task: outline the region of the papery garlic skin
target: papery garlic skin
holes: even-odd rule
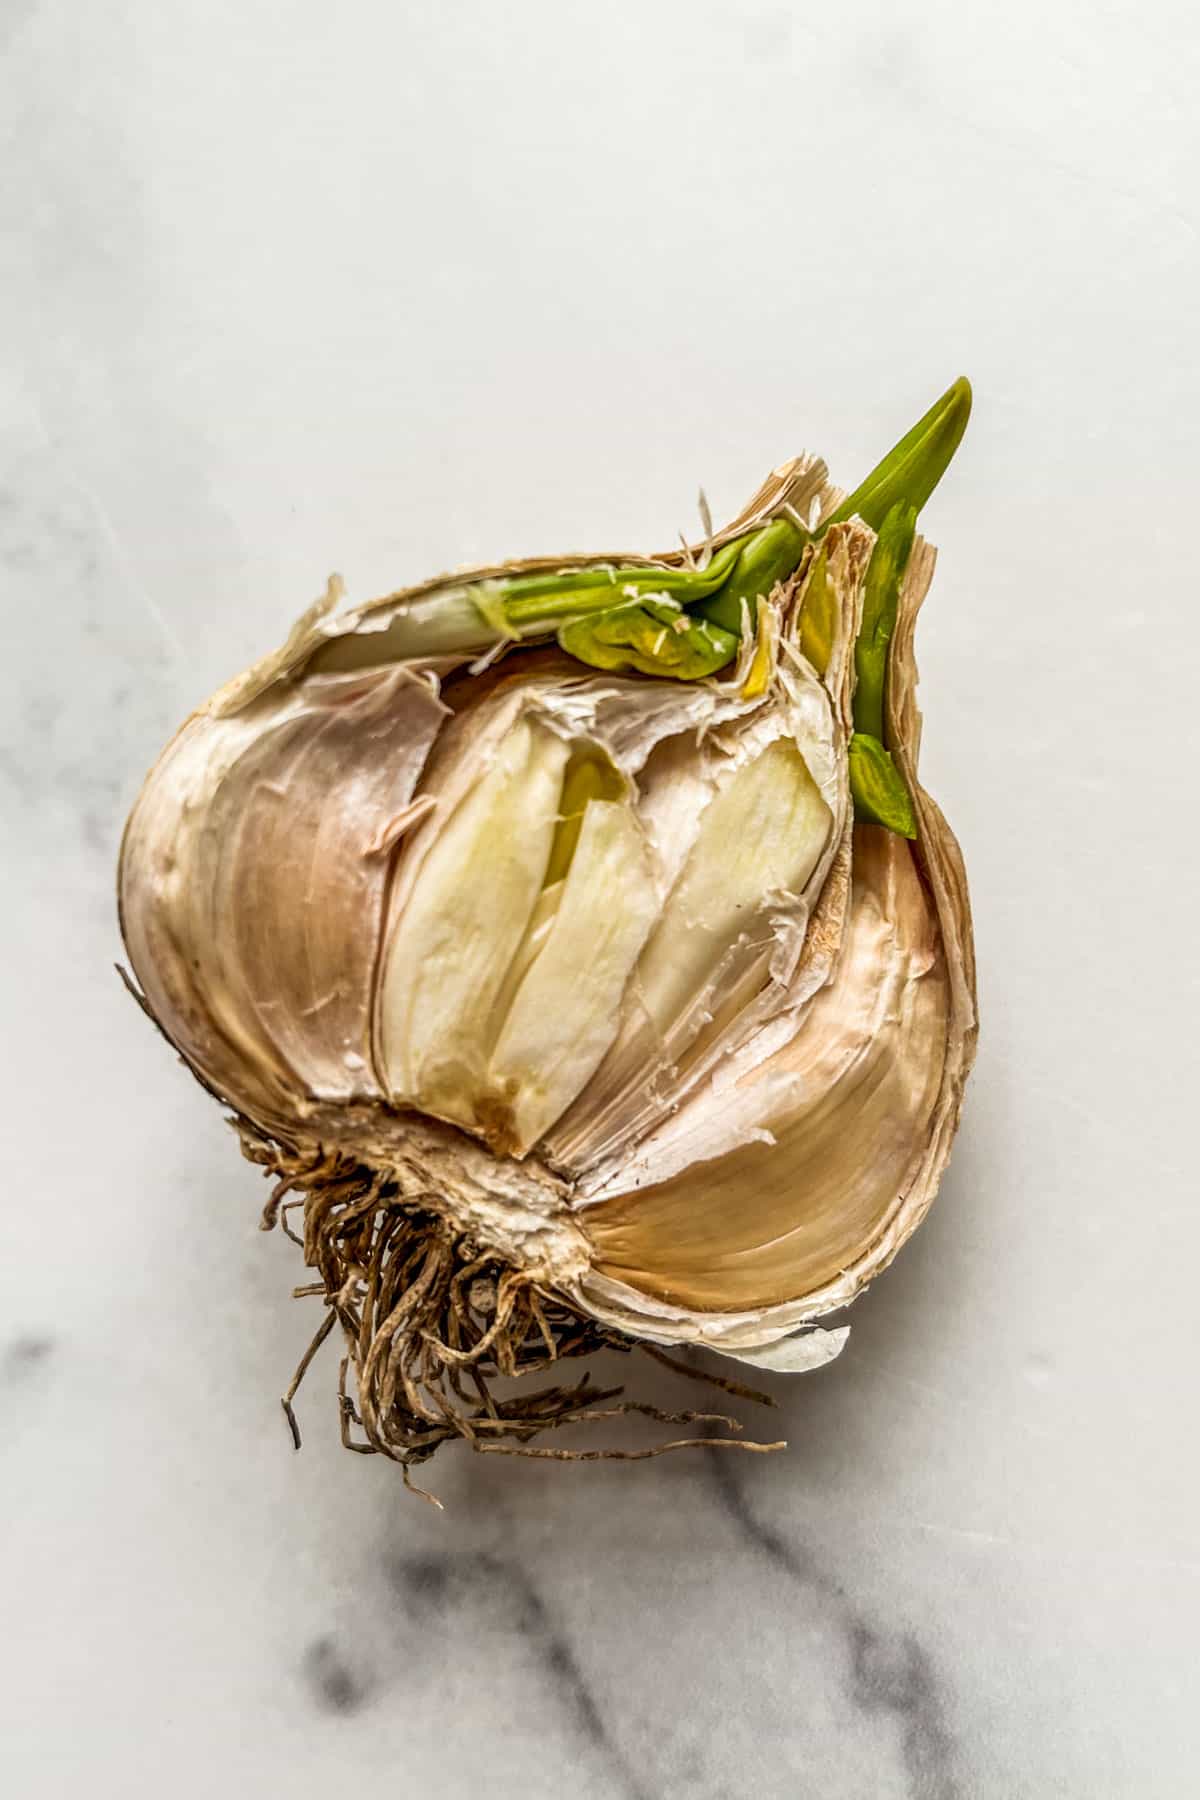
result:
[[[154,1014],[198,1073],[238,1108],[268,1126],[296,1124],[316,1100],[339,1103],[379,1097],[372,1043],[372,1011],[379,929],[393,848],[388,832],[412,801],[426,759],[446,715],[433,679],[418,667],[404,665],[356,674],[312,677],[302,683],[275,685],[230,717],[203,710],[184,725],[147,780],[125,830],[119,888],[122,929],[133,966]]]
[[[947,977],[933,913],[906,843],[876,826],[857,827],[854,887],[847,936],[836,976],[814,999],[792,1039],[764,1061],[688,1102],[642,1143],[622,1173],[589,1198],[596,1211],[588,1217],[599,1273],[701,1311],[779,1304],[821,1288],[852,1263],[862,1244],[877,1234],[905,1188],[942,1084],[948,1004]],[[738,1202],[747,1193],[755,1196],[752,1210]]]
[[[933,575],[934,552],[920,540],[903,585],[892,663],[888,718],[897,757],[912,791],[922,829],[916,846],[875,826],[854,826],[851,900],[836,965],[790,1040],[777,1039],[775,1058],[734,1057],[702,1107],[675,1115],[632,1156],[582,1183],[576,1199],[594,1254],[581,1288],[588,1310],[625,1331],[669,1331],[675,1342],[700,1342],[766,1369],[809,1368],[839,1352],[847,1328],[814,1330],[816,1322],[848,1305],[887,1266],[926,1214],[946,1166],[978,1037],[971,916],[961,852],[941,813],[917,781],[915,755],[920,736],[913,643],[916,619]],[[746,1104],[756,1080],[768,1090],[760,1103]],[[746,1218],[746,1195],[756,1199],[753,1220]]]

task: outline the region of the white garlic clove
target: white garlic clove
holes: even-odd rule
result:
[[[490,1062],[489,1073],[494,1092],[511,1096],[511,1150],[521,1155],[538,1141],[590,1079],[615,1034],[621,1003],[636,959],[657,914],[652,864],[645,837],[628,802],[592,800],[586,806],[578,841],[552,918],[507,1012]]]
[[[445,823],[441,822],[401,912],[393,920],[383,971],[379,1011],[381,1064],[391,1099],[470,1128],[485,1126],[492,1019],[506,974],[521,945],[542,888],[556,826],[563,775],[570,752],[566,743],[539,723],[519,718],[496,747],[494,758]]]

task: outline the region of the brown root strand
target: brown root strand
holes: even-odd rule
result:
[[[698,1369],[683,1360],[671,1356],[655,1345],[643,1344],[641,1348],[644,1354],[675,1372],[691,1379],[701,1381],[737,1397],[774,1409],[777,1403],[773,1397],[761,1391],[728,1377]]]
[[[581,1450],[552,1447],[527,1447],[494,1443],[473,1445],[479,1452],[578,1462],[609,1460],[635,1461],[648,1459],[681,1449],[727,1449],[766,1454],[787,1448],[785,1440],[766,1443],[708,1437],[675,1440],[637,1450],[600,1449]]]
[[[581,1314],[567,1299],[450,1223],[431,1194],[427,1205],[401,1196],[387,1177],[336,1151],[297,1152],[271,1141],[241,1119],[237,1124],[244,1154],[276,1179],[261,1222],[266,1230],[281,1222],[320,1279],[297,1287],[297,1297],[322,1297],[328,1310],[303,1355],[282,1404],[297,1449],[301,1438],[292,1402],[313,1360],[336,1324],[342,1331],[338,1402],[342,1443],[359,1454],[382,1454],[401,1464],[409,1491],[439,1507],[440,1501],[410,1480],[410,1471],[448,1442],[461,1441],[478,1453],[517,1455],[564,1462],[639,1461],[684,1448],[728,1448],[763,1454],[785,1446],[747,1441],[738,1422],[726,1414],[691,1410],[671,1412],[595,1384],[587,1371],[578,1381],[497,1393],[496,1379],[518,1380],[604,1350],[642,1350],[671,1369],[738,1397],[771,1404],[768,1397],[627,1339]],[[647,1448],[550,1448],[530,1443],[540,1433],[570,1425],[589,1427],[630,1416],[731,1434],[679,1437]],[[287,1229],[287,1212],[304,1206],[303,1240]]]

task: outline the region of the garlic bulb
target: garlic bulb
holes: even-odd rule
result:
[[[976,1037],[970,916],[960,855],[942,816],[918,784],[913,627],[934,566],[914,521],[963,434],[970,389],[958,382],[848,499],[830,487],[820,461],[802,457],[776,471],[736,522],[695,549],[658,557],[547,559],[455,575],[340,613],[337,582],[275,653],[229,684],[187,721],[151,771],[128,822],[118,875],[122,930],[145,1007],[200,1080],[233,1112],[245,1152],[279,1178],[264,1221],[303,1207],[305,1252],[324,1308],[315,1344],[341,1330],[344,1436],[411,1467],[454,1436],[485,1452],[602,1455],[530,1447],[541,1430],[622,1410],[584,1382],[500,1397],[487,1383],[597,1349],[702,1345],[767,1369],[808,1369],[838,1354],[847,1328],[820,1326],[890,1260],[926,1211],[948,1156]]]

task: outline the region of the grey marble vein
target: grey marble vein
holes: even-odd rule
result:
[[[450,1613],[469,1619],[477,1608],[498,1607],[505,1632],[522,1642],[532,1655],[550,1697],[571,1731],[593,1748],[610,1774],[613,1800],[652,1800],[652,1795],[622,1751],[570,1638],[554,1619],[537,1583],[517,1558],[479,1549],[465,1554],[451,1551],[392,1556],[388,1564],[390,1577],[407,1618],[419,1627]]]
[[[892,1714],[901,1730],[904,1759],[912,1800],[964,1800],[970,1791],[957,1772],[961,1752],[947,1725],[947,1688],[929,1652],[912,1631],[898,1629],[869,1616],[811,1550],[791,1542],[756,1516],[732,1458],[707,1452],[711,1479],[722,1505],[741,1535],[807,1597],[829,1603],[847,1667],[848,1688],[854,1705],[866,1714]]]
[[[32,1373],[50,1357],[55,1348],[56,1340],[50,1333],[27,1332],[13,1338],[3,1348],[0,1358],[0,1365],[6,1379],[16,1381]]]
[[[358,1713],[366,1705],[371,1693],[370,1684],[356,1672],[343,1646],[333,1636],[321,1636],[306,1647],[302,1661],[302,1673],[318,1705],[332,1713],[346,1715]]]

